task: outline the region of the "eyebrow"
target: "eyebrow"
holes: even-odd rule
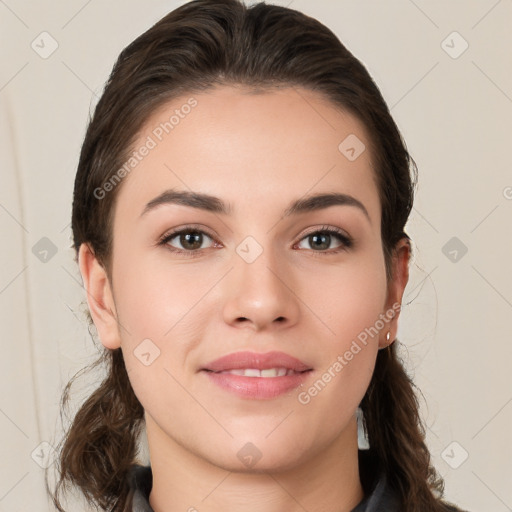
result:
[[[224,215],[231,215],[233,210],[232,205],[224,202],[223,200],[217,197],[202,193],[170,189],[165,191],[147,203],[141,214],[141,217],[160,206],[166,204],[176,204],[186,206]],[[369,214],[363,203],[354,197],[350,195],[342,193],[321,193],[294,200],[283,213],[283,218],[299,214],[323,209],[337,205],[355,207],[364,213],[370,223],[371,221]]]

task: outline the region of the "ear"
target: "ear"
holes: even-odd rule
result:
[[[83,243],[80,247],[78,257],[80,270],[87,294],[87,299],[90,313],[95,325],[101,341],[104,346],[109,349],[115,349],[120,347],[121,343],[114,301],[110,283],[106,271],[88,244]]]
[[[392,269],[392,277],[389,282],[384,314],[388,314],[387,319],[394,313],[392,318],[382,330],[379,340],[379,349],[385,348],[393,343],[396,338],[398,329],[398,319],[400,314],[400,310],[398,306],[402,304],[404,291],[409,279],[409,264],[411,252],[411,248],[409,239],[405,237],[397,242],[393,253],[391,265]],[[389,341],[385,337],[389,331]]]

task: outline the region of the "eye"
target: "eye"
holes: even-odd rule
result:
[[[159,245],[167,245],[174,252],[190,255],[204,249],[203,244],[205,242],[205,238],[213,241],[213,238],[204,231],[193,227],[187,227],[165,234],[160,240]]]
[[[201,254],[202,250],[210,248],[213,244],[208,247],[204,247],[205,239],[215,243],[214,238],[203,230],[193,226],[187,226],[163,235],[157,244],[167,246],[172,252],[181,254],[192,257]],[[353,242],[352,238],[342,231],[336,228],[325,226],[320,229],[311,232],[301,239],[297,246],[301,249],[307,248],[300,245],[306,242],[313,251],[322,254],[335,254],[353,247]],[[338,245],[331,250],[327,250],[331,246],[333,239],[338,241]]]
[[[299,244],[305,241],[312,248],[314,252],[318,252],[328,254],[338,253],[339,252],[351,248],[353,244],[352,239],[342,231],[336,228],[328,227],[324,226],[319,230],[311,232],[303,238]],[[338,240],[339,244],[331,251],[324,250],[329,248],[333,239],[333,238]]]

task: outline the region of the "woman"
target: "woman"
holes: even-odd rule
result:
[[[76,177],[72,219],[74,242],[92,319],[104,349],[107,377],[78,411],[60,450],[60,480],[52,497],[60,511],[59,490],[65,482],[76,486],[91,503],[112,511],[238,510],[255,511],[299,510],[435,512],[459,509],[442,501],[443,482],[430,462],[413,386],[396,354],[396,333],[412,248],[404,228],[413,204],[415,166],[382,97],[365,68],[323,24],[292,9],[259,3],[248,8],[237,0],[195,0],[171,12],[121,53],[87,130]],[[151,466],[137,464],[139,436],[145,426]],[[358,417],[366,435],[369,446],[358,445]]]

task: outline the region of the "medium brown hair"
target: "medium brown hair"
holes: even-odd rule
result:
[[[362,63],[354,57],[332,32],[318,21],[293,9],[260,3],[247,8],[240,0],[194,0],[172,11],[123,50],[116,63],[89,124],[80,155],[74,190],[72,225],[75,251],[87,242],[111,277],[114,204],[122,182],[100,200],[95,194],[125,163],[144,124],[157,109],[174,98],[210,89],[218,85],[241,85],[264,91],[277,86],[299,87],[318,92],[335,106],[356,116],[364,125],[370,137],[372,159],[381,207],[381,236],[388,280],[392,278],[392,259],[397,242],[407,237],[404,227],[411,211],[417,175],[416,167],[377,87]],[[63,485],[69,484],[78,488],[89,502],[106,510],[121,511],[130,509],[127,474],[137,455],[137,442],[144,420],[144,412],[131,387],[120,349],[104,349],[97,365],[105,364],[107,377],[79,409],[63,440],[58,462],[59,478],[52,499],[58,510],[64,512],[58,496]],[[386,473],[390,486],[398,493],[402,508],[408,512],[439,512],[449,510],[441,500],[444,484],[431,463],[413,383],[405,371],[394,341],[388,348],[379,351],[371,382],[361,403],[376,474]],[[68,402],[72,378],[64,390],[62,406]]]

